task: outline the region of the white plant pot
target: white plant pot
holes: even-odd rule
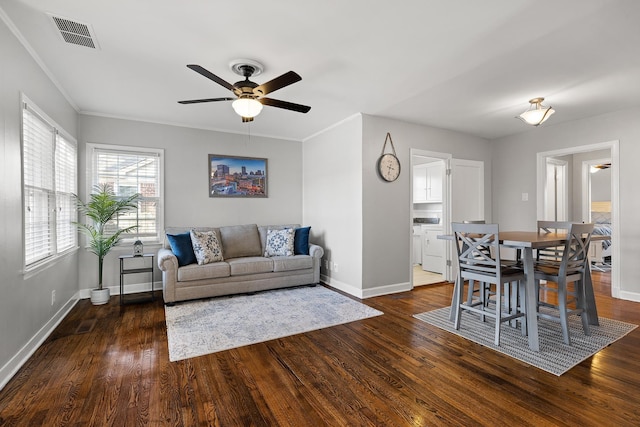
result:
[[[91,301],[93,305],[102,305],[108,303],[110,298],[110,292],[109,288],[105,288],[101,289],[92,289],[91,292]]]

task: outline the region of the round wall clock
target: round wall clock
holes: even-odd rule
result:
[[[396,155],[396,153],[390,133],[387,132],[381,155],[378,160],[377,167],[379,175],[380,173],[381,178],[388,182],[393,182],[399,177],[401,169],[400,162]],[[387,141],[389,141],[392,149],[393,153],[385,153]]]
[[[398,158],[393,154],[388,153],[380,156],[378,160],[378,171],[380,175],[385,181],[392,182],[396,180],[399,176],[401,167]]]

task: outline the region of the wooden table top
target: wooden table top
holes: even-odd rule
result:
[[[567,233],[540,233],[536,231],[500,231],[499,234],[501,242],[500,243],[505,246],[520,247],[541,248],[565,244],[567,237]],[[601,240],[609,240],[611,236],[592,234],[591,241]],[[447,240],[453,240],[453,235],[439,235],[437,238]]]

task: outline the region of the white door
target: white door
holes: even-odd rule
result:
[[[484,220],[484,161],[479,161],[455,159],[450,159],[447,174],[448,187],[450,196],[449,211],[444,226],[447,234],[451,234],[451,222],[461,222],[467,220]],[[457,263],[455,260],[455,247],[450,244],[447,252],[447,267],[445,273],[445,279],[451,281],[455,278],[457,267]]]
[[[568,221],[568,180],[567,176],[568,162],[558,159],[548,158],[546,168],[546,180],[544,204],[544,220],[559,221]]]

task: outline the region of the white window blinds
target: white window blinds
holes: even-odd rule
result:
[[[23,112],[23,157],[24,239],[25,243],[24,252],[25,268],[53,257],[76,246],[77,233],[71,222],[76,220],[76,210],[72,195],[77,189],[77,148],[75,142],[59,134],[54,124],[34,107],[25,102]]]
[[[132,226],[137,226],[136,230],[124,236],[127,240],[134,239],[140,239],[144,241],[158,241],[159,237],[163,231],[161,217],[162,196],[161,191],[161,156],[159,152],[153,151],[141,151],[121,149],[99,148],[95,147],[93,151],[93,184],[110,184],[117,196],[124,198],[136,193],[140,195],[138,203],[138,209],[129,211],[122,214],[115,219],[113,226],[120,229]]]
[[[77,230],[73,222],[77,221],[77,213],[74,195],[76,191],[77,183],[77,154],[76,145],[58,134],[56,136],[55,155],[56,199],[56,223],[57,251],[62,252],[76,246],[77,242]]]

